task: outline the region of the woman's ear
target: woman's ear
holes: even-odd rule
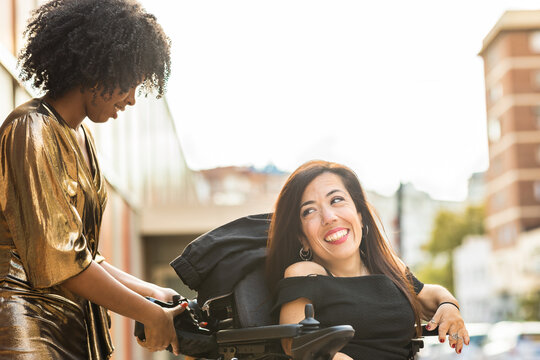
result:
[[[306,237],[305,238],[304,234],[300,234],[299,238],[299,242],[301,243],[302,248],[306,250],[310,249],[309,244]]]
[[[360,223],[363,229],[364,225],[363,218],[361,212],[358,212],[358,215]]]

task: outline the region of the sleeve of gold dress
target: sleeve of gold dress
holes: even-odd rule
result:
[[[66,147],[56,121],[44,115],[33,113],[23,116],[6,125],[0,135],[1,166],[0,171],[0,200],[16,248],[24,265],[29,282],[36,288],[50,287],[76,275],[85,269],[93,259],[87,247],[86,240],[83,234],[81,217],[76,208],[78,181],[68,176],[67,166],[74,166],[75,161],[68,152],[63,151]]]

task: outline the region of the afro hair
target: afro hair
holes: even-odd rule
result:
[[[27,41],[20,53],[18,61],[22,81],[31,81],[33,86],[46,92],[50,97],[57,98],[73,88],[88,89],[97,86],[102,90],[102,94],[112,94],[116,88],[124,92],[142,83],[140,90],[146,94],[156,90],[158,98],[164,94],[170,71],[170,41],[154,16],[146,12],[139,3],[129,0],[53,0],[43,5],[33,12],[25,32]]]

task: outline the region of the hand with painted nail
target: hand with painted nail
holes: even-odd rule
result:
[[[454,349],[457,354],[461,353],[463,346],[469,344],[470,339],[462,317],[456,304],[445,303],[440,305],[432,318],[426,326],[426,329],[431,330],[438,328],[439,341],[443,343],[448,335],[448,345]]]

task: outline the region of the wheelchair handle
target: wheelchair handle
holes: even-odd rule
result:
[[[432,330],[427,330],[425,325],[422,325],[422,337],[429,336],[438,336],[438,328],[436,328]]]
[[[173,308],[177,306],[182,302],[187,300],[182,298],[180,295],[174,295],[171,302],[166,302],[150,297],[145,297],[150,301],[162,307],[169,308]],[[136,320],[134,330],[134,335],[142,341],[146,340],[145,332],[144,328],[144,324],[137,321]],[[172,347],[170,344],[165,350],[172,351]]]
[[[166,308],[173,308],[181,304],[186,309],[174,317],[173,321],[177,339],[182,353],[200,358],[203,354],[205,358],[216,353],[217,347],[215,337],[209,330],[202,327],[205,323],[199,323],[195,314],[198,310],[198,306],[196,300],[188,300],[178,295],[173,297],[172,302],[165,302],[152,298],[147,297],[148,300]],[[144,324],[135,321],[134,335],[143,341],[145,338]],[[165,350],[172,352],[172,347],[170,344]]]

